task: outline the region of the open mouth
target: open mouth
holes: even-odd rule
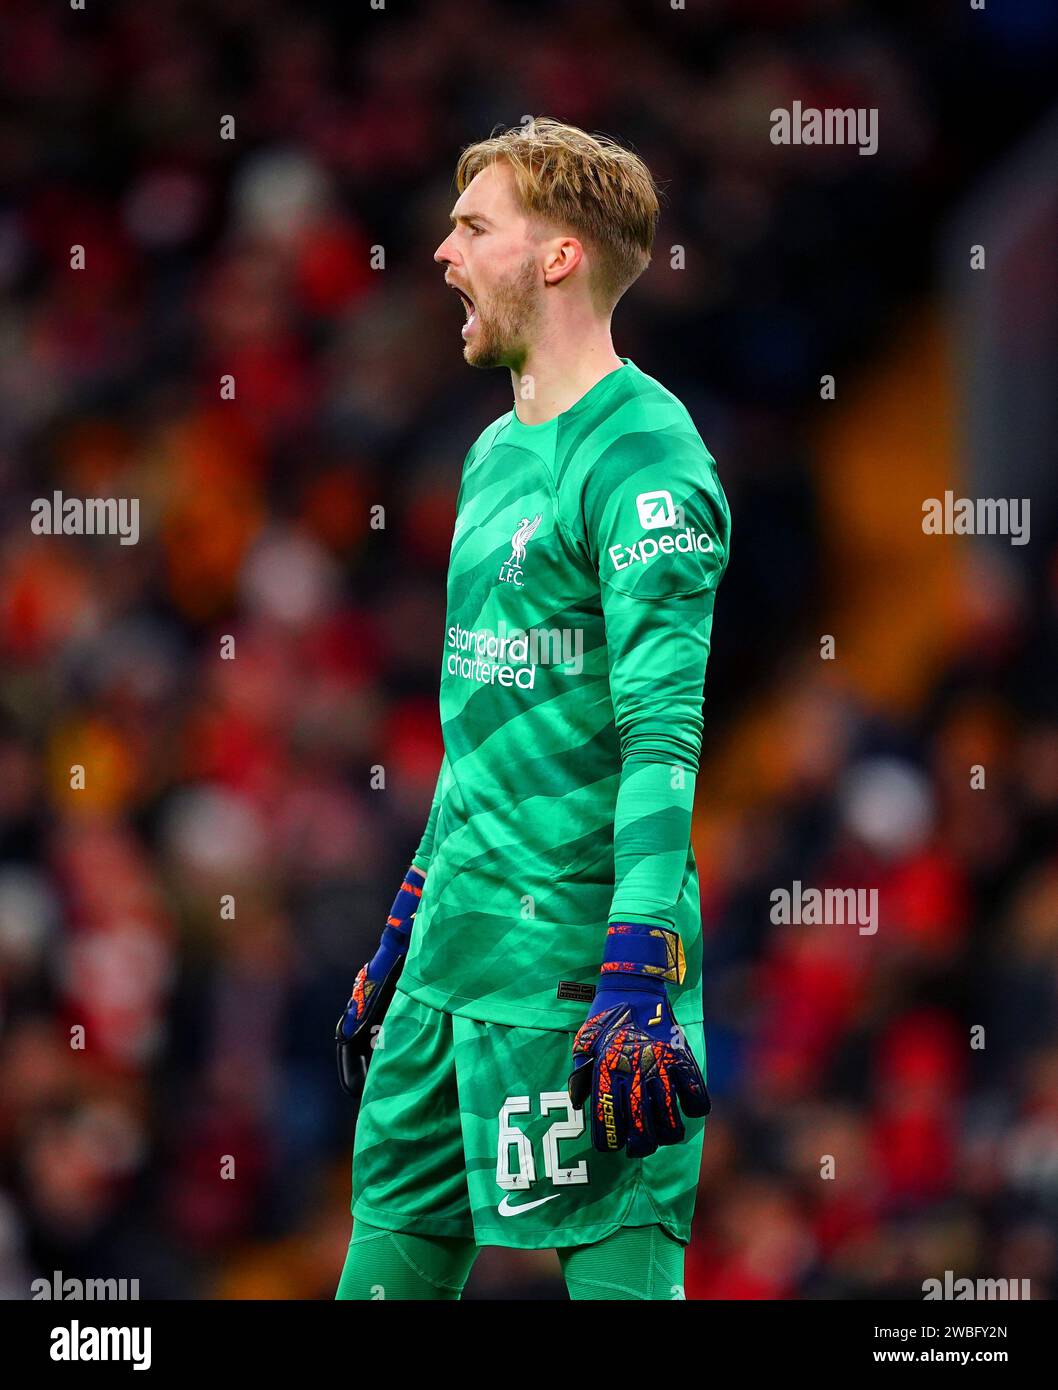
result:
[[[473,328],[476,323],[477,312],[476,307],[472,299],[459,286],[453,285],[462,300],[466,314],[466,320],[463,326],[462,332],[465,337]]]

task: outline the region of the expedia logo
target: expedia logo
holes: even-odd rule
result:
[[[667,489],[639,494],[636,499],[637,513],[641,524],[644,529],[670,528],[676,524],[676,513],[671,494]]]
[[[668,534],[656,539],[648,536],[630,546],[618,545],[611,546],[608,551],[615,570],[619,571],[637,563],[648,564],[660,554],[685,553],[697,552],[707,554],[713,551],[713,540],[707,533],[698,531],[689,526],[674,535]]]

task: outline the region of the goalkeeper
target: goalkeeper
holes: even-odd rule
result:
[[[479,1247],[556,1248],[573,1299],[680,1299],[709,1098],[705,1078],[699,889],[690,836],[714,598],[728,561],[730,516],[714,463],[682,403],[613,347],[609,322],[616,302],[648,264],[659,211],[654,184],[642,160],[619,144],[540,118],[466,149],[459,160],[451,231],[434,255],[464,307],[463,354],[469,364],[510,370],[515,406],[480,435],[464,461],[449,568],[439,696],[444,753],[427,825],[374,957],[361,971],[337,1034],[343,1085],[361,1096],[353,1158],[353,1231],[338,1298],[458,1299]]]

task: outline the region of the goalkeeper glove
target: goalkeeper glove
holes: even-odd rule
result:
[[[360,969],[353,986],[352,995],[335,1029],[339,1078],[344,1090],[356,1100],[361,1096],[377,1031],[394,994],[410,944],[412,926],[426,877],[412,867],[407,873],[392,907],[377,950],[372,959]]]
[[[705,1117],[711,1108],[705,1080],[673,1015],[665,982],[681,982],[684,972],[682,944],[676,932],[646,924],[610,924],[599,985],[587,1019],[576,1035],[573,1046],[574,1068],[568,1082],[572,1104],[581,1109],[590,1098],[591,1137],[594,1148],[611,1154],[625,1148],[630,1157],[649,1156],[661,1145],[676,1144],[686,1137],[679,1107],[688,1118]]]

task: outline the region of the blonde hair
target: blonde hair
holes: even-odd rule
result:
[[[482,169],[502,160],[512,168],[517,200],[527,216],[577,233],[596,254],[593,292],[608,310],[649,265],[659,212],[657,190],[648,168],[637,155],[605,136],[590,134],[552,118],[539,117],[463,149],[457,165],[456,186],[460,194]]]

